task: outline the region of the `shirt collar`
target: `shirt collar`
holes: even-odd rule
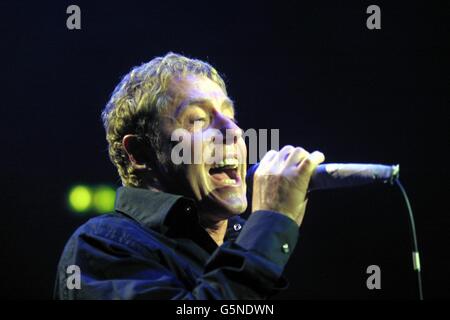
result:
[[[195,203],[192,199],[179,195],[139,188],[131,187],[119,187],[116,194],[115,210],[129,216],[146,227],[165,234],[170,225],[171,221],[177,221],[179,225],[186,221],[186,227],[191,223],[197,224],[198,220]],[[234,216],[229,219],[226,237],[226,240],[235,240],[244,224],[245,220],[238,216]]]
[[[180,206],[189,215],[194,209],[194,201],[179,195],[145,189],[130,187],[120,187],[117,191],[115,205],[115,210],[125,214],[136,220],[150,229],[156,229],[160,231],[164,231],[164,227],[170,214],[174,208]]]

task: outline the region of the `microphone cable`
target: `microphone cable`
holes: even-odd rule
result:
[[[423,300],[422,280],[421,275],[421,269],[419,252],[418,248],[417,237],[413,212],[408,196],[405,189],[398,178],[394,180],[396,184],[399,188],[402,194],[406,204],[409,216],[410,232],[413,250],[412,254],[413,262],[413,268],[417,275],[419,298],[421,300]]]

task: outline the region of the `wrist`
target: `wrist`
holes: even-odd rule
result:
[[[263,205],[252,205],[252,213],[258,211],[272,211],[287,217],[294,221],[298,226],[300,226],[303,220],[304,216],[306,210],[307,200],[306,200],[299,205],[298,205],[296,209],[291,209],[283,206]]]

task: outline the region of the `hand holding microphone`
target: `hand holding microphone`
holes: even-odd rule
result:
[[[253,193],[253,211],[263,209],[277,211],[291,217],[300,225],[306,205],[306,195],[309,191],[357,186],[377,182],[392,183],[399,177],[399,165],[361,164],[354,163],[344,164],[329,163],[320,165],[324,160],[323,154],[317,151],[310,154],[303,149],[287,146],[278,152],[271,150],[265,155],[260,164],[256,164],[248,170],[247,177],[248,190]]]
[[[310,180],[313,173],[316,169],[318,165],[324,161],[324,155],[318,151],[311,153],[299,147],[285,146],[278,152],[271,150],[265,155],[254,173],[253,182],[252,211],[263,210],[275,211],[287,216],[295,221],[299,226],[302,222],[306,207],[306,197]]]

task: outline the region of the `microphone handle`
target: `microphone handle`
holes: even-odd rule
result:
[[[399,175],[399,165],[362,164],[352,163],[338,164],[336,163],[320,164],[313,174],[309,186],[308,191],[331,189],[358,186],[377,182],[388,183],[392,184]],[[247,184],[251,191],[252,190],[253,180],[253,176],[260,163],[258,163],[249,168],[247,175]]]
[[[322,164],[317,167],[316,171],[312,175],[308,191],[340,188],[345,187],[351,187],[369,184],[379,182],[392,184],[399,175],[399,165],[362,164],[352,163],[341,164],[332,163],[328,164]]]

